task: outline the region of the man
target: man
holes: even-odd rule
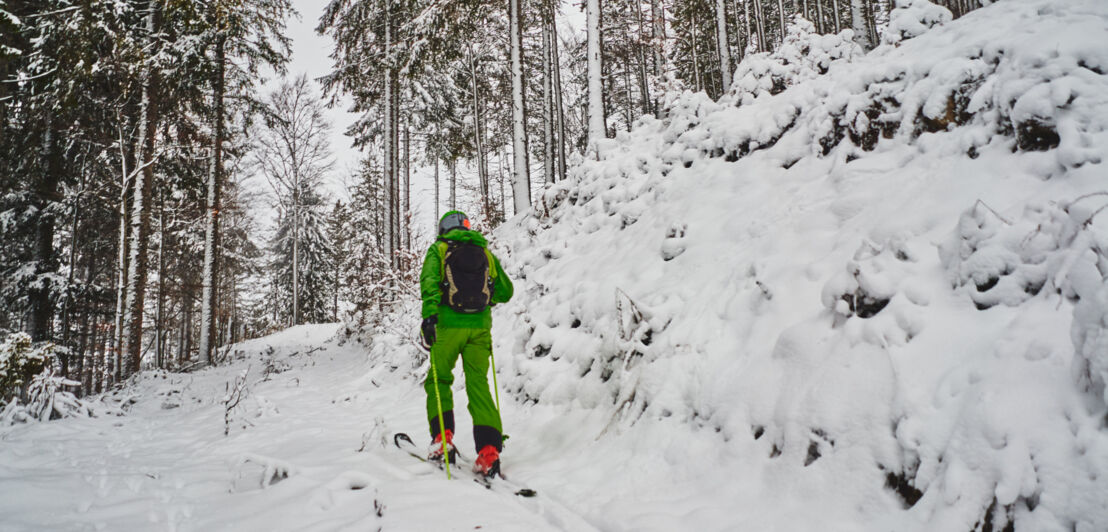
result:
[[[427,407],[432,443],[429,449],[429,460],[440,461],[446,453],[449,459],[453,458],[454,419],[451,386],[454,380],[453,369],[460,354],[463,363],[469,411],[473,419],[475,444],[478,454],[474,466],[475,473],[491,477],[499,472],[499,455],[502,450],[502,428],[500,414],[491,394],[487,379],[492,353],[491,326],[491,305],[509,301],[513,293],[513,285],[496,258],[487,248],[487,241],[479,232],[473,231],[466,215],[458,210],[445,213],[439,222],[437,239],[427,252],[420,276],[422,315],[421,336],[424,348],[430,351],[430,369],[424,384],[427,392]]]

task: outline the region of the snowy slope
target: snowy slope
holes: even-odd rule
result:
[[[738,69],[732,93],[716,103],[694,93],[672,97],[665,122],[647,118],[574,168],[572,180],[548,189],[535,213],[503,225],[491,239],[517,285],[516,298],[494,310],[495,361],[506,430],[505,474],[540,493],[532,500],[445,477],[390,446],[389,435],[401,430],[426,443],[422,387],[426,359],[410,340],[418,322],[414,304],[375,331],[339,331],[345,343],[327,342],[334,326],[301,327],[235,347],[235,363],[188,375],[147,374],[120,394],[134,397],[126,417],[67,420],[0,430],[0,530],[943,530],[1108,530],[1108,282],[1105,158],[1108,152],[1108,4],[1094,0],[1007,0],[949,22],[942,10],[920,0],[896,14],[886,45],[864,56],[843,36],[812,36],[797,24],[787,45],[775,54],[750,56]],[[224,437],[224,395],[244,369],[249,393]],[[469,416],[459,411],[459,435],[469,434]],[[467,437],[459,437],[460,450],[473,456]]]
[[[501,384],[551,417],[604,415],[602,422],[581,423],[554,461],[568,471],[582,471],[594,460],[590,445],[627,448],[620,475],[599,481],[623,516],[609,523],[615,528],[714,528],[962,530],[1013,523],[1021,530],[1108,530],[1108,436],[1104,382],[1108,365],[1106,237],[1104,159],[1108,152],[1108,5],[1094,1],[1005,1],[927,31],[921,20],[943,20],[942,12],[922,1],[896,15],[904,34],[924,33],[861,57],[844,38],[794,33],[791,44],[775,55],[750,57],[738,70],[734,91],[718,103],[690,93],[671,101],[668,121],[648,119],[575,169],[575,180],[546,191],[542,212],[496,235],[513,274],[526,278],[524,294],[498,314],[498,352],[516,354],[501,363]],[[655,500],[680,501],[686,513],[667,520],[639,512]],[[596,499],[591,492],[574,502],[585,506]]]

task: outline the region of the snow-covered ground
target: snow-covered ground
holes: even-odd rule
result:
[[[410,339],[418,323],[413,304],[375,331],[338,332],[334,326],[300,327],[238,346],[235,363],[187,375],[148,374],[121,393],[133,396],[127,416],[65,420],[0,430],[0,529],[25,530],[742,530],[1108,530],[1108,180],[1108,4],[1097,0],[1007,0],[952,21],[925,1],[896,13],[884,46],[864,56],[843,36],[812,36],[799,24],[780,52],[746,58],[730,93],[716,103],[693,93],[671,97],[668,120],[643,119],[633,132],[603,144],[598,158],[575,165],[573,179],[548,189],[534,214],[515,218],[491,236],[518,294],[493,312],[496,365],[506,433],[504,473],[540,493],[530,500],[445,475],[392,447],[390,436],[400,430],[427,443],[421,383],[426,359]],[[246,369],[247,395],[225,437],[223,397]],[[460,378],[458,444],[472,455]]]
[[[272,336],[238,345],[235,364],[186,375],[148,373],[114,399],[128,406],[126,415],[17,426],[0,435],[0,531],[84,530],[130,531],[141,530],[210,531],[222,530],[502,530],[587,530],[573,513],[561,507],[552,493],[532,500],[492,491],[461,478],[450,484],[441,471],[409,457],[391,444],[392,431],[402,430],[426,440],[422,390],[388,380],[389,368],[369,365],[365,351],[352,342],[343,347],[326,342],[338,326],[300,326]],[[224,399],[238,376],[247,371],[245,398],[232,414],[229,434],[225,436]]]

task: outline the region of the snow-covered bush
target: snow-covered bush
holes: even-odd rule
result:
[[[1075,350],[1072,371],[1078,387],[1108,407],[1108,218],[1102,219],[1108,207],[1108,193],[1101,193],[1080,198],[1068,204],[1066,209],[1073,227],[1077,231],[1055,276],[1055,285],[1058,278],[1064,276],[1063,288],[1068,297],[1078,300],[1074,310],[1071,336]]]
[[[923,34],[935,26],[950,22],[953,18],[952,12],[945,7],[935,4],[928,0],[896,0],[896,4],[890,15],[889,23],[883,35],[883,43],[888,44],[896,44]]]
[[[10,335],[0,344],[0,402],[7,401],[14,397],[22,396],[31,380],[49,366],[52,362],[54,346],[48,343],[35,345],[31,342],[31,337],[25,333],[18,332]]]
[[[828,72],[832,65],[841,62],[848,62],[864,53],[861,47],[853,42],[853,30],[844,30],[837,34],[820,35],[812,23],[797,13],[788,24],[785,38],[781,46],[771,52],[765,52],[749,55],[735,68],[733,88],[726,98],[738,105],[749,105],[758,97],[777,94],[798,83],[815,78]]]
[[[44,421],[68,417],[88,417],[90,413],[89,407],[64,387],[80,387],[80,383],[54,374],[52,370],[47,370],[34,377],[28,391],[27,413],[35,420]]]
[[[55,419],[74,416],[86,417],[91,414],[88,405],[63,388],[77,386],[81,384],[57,375],[55,366],[57,347],[50,343],[34,344],[26,333],[13,333],[0,346],[0,405],[4,406],[0,415],[0,426],[9,426],[14,424]]]
[[[917,252],[902,239],[892,238],[880,245],[869,241],[863,243],[841,273],[831,278],[821,292],[822,305],[834,313],[836,326],[845,323],[848,336],[881,347],[907,344],[922,331],[918,307],[928,305],[927,289],[915,284],[926,265]]]
[[[953,286],[967,292],[979,310],[983,310],[999,304],[1016,306],[1036,295],[1043,289],[1051,270],[1057,270],[1059,261],[1063,258],[1058,252],[1067,240],[1072,240],[1073,228],[1066,213],[1055,205],[1030,204],[1020,219],[1014,222],[1006,220],[980,200],[960,217],[957,229],[941,247],[941,256]]]

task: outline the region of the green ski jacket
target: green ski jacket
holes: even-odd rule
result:
[[[490,252],[490,277],[494,277],[493,291],[490,306],[480,313],[468,314],[458,313],[446,305],[441,303],[442,293],[442,269],[448,243],[436,240],[427,251],[420,275],[420,285],[422,301],[422,318],[438,315],[437,326],[441,328],[481,328],[488,329],[492,327],[491,306],[509,301],[513,294],[514,289],[511,281],[502,268],[498,258]],[[479,245],[487,250],[487,241],[479,232],[459,229],[455,229],[448,232],[440,238],[448,240],[473,243]]]

